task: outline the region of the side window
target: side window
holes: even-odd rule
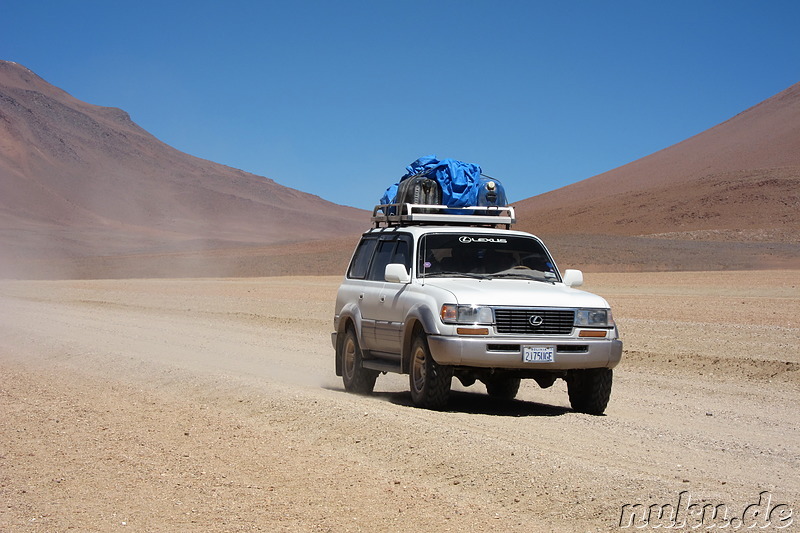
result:
[[[397,243],[391,263],[399,263],[405,265],[408,272],[411,266],[411,241],[410,237],[401,236],[398,239]]]
[[[370,262],[372,256],[378,241],[376,238],[364,238],[359,244],[357,248],[348,271],[348,278],[365,279]]]
[[[397,241],[393,240],[383,240],[379,242],[375,256],[370,266],[368,277],[369,280],[380,281],[384,281],[385,268],[390,262],[393,255],[394,249]]]

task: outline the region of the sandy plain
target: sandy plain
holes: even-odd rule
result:
[[[681,494],[700,504],[725,505],[729,518],[741,517],[755,503],[776,511],[766,529],[796,530],[800,513],[800,272],[796,271],[589,274],[586,288],[610,300],[626,345],[622,363],[615,372],[612,399],[604,417],[572,413],[563,381],[546,390],[525,382],[515,402],[492,402],[481,387],[458,388],[447,412],[431,412],[410,407],[406,376],[381,376],[372,397],[348,395],[334,374],[329,334],[338,277],[290,277],[243,279],[0,281],[0,531],[618,531],[625,505],[677,505]],[[633,525],[654,527],[656,518]]]

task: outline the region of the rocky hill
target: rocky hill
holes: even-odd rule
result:
[[[123,110],[90,105],[51,85],[21,65],[0,60],[0,277],[98,278],[103,277],[257,276],[283,274],[341,274],[358,235],[368,223],[368,214],[281,185],[272,180],[194,157],[168,146],[135,124]],[[682,142],[607,173],[517,203],[518,227],[545,237],[560,266],[590,270],[686,270],[800,268],[800,87],[799,83],[719,125]]]
[[[517,205],[520,228],[550,237],[578,263],[598,266],[619,264],[620,268],[651,269],[710,269],[800,266],[800,99],[800,83],[714,127],[675,145],[616,169],[560,189],[521,201]]]
[[[185,154],[163,143],[134,123],[123,110],[89,105],[56,88],[19,64],[0,60],[0,274],[15,275],[85,276],[124,275],[119,269],[153,275],[189,275],[207,257],[216,262],[221,250],[245,250],[252,256],[253,249],[351,237],[363,229],[366,214],[278,184],[268,179]],[[220,275],[226,273],[211,267],[207,273]],[[92,264],[106,265],[94,272]],[[236,275],[236,264],[226,266]],[[267,264],[259,271],[270,273]]]

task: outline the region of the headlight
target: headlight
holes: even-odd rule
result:
[[[493,324],[493,314],[492,307],[446,304],[442,306],[440,315],[442,322],[453,324]]]
[[[576,312],[575,319],[575,326],[582,327],[598,327],[607,328],[614,327],[614,323],[611,311],[610,309],[580,309]]]

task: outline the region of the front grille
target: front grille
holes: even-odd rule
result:
[[[497,332],[503,334],[540,335],[570,335],[572,331],[575,317],[575,310],[537,309],[532,308],[516,309],[501,308],[495,310],[495,317]],[[533,317],[542,317],[541,325],[533,325],[539,321]]]

